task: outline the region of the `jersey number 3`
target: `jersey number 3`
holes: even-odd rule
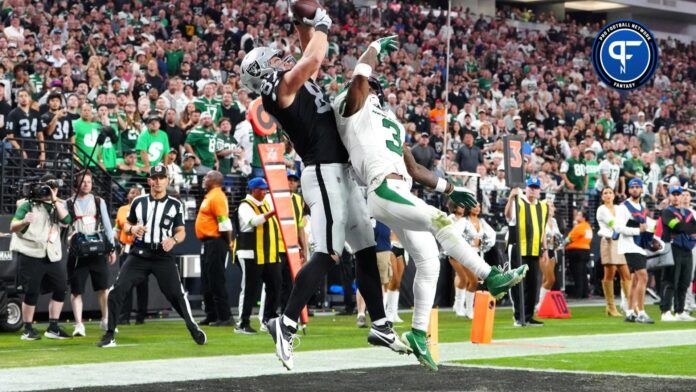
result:
[[[403,153],[401,137],[401,130],[397,124],[387,118],[383,118],[382,123],[383,126],[392,132],[392,140],[386,140],[386,147],[391,151],[399,155],[399,156],[403,156]]]

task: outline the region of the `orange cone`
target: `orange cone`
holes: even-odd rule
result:
[[[561,319],[570,318],[571,315],[563,294],[561,291],[548,291],[546,294],[537,313],[538,318],[554,318]]]

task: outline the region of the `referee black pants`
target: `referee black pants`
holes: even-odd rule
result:
[[[522,264],[528,265],[529,269],[521,285],[524,292],[524,321],[529,322],[534,314],[534,310],[538,298],[537,291],[539,284],[538,280],[539,270],[539,256],[521,256]],[[521,306],[519,288],[514,286],[511,290],[511,295],[514,311],[514,317],[516,321],[521,321]],[[511,245],[512,249],[510,259],[510,263],[513,269],[520,266],[516,257],[517,245]]]
[[[249,325],[252,310],[257,301],[258,297],[259,285],[263,282],[266,286],[266,300],[264,306],[264,313],[262,319],[264,323],[277,316],[277,311],[282,280],[281,273],[281,262],[259,264],[253,259],[238,259],[244,266],[244,295],[240,326]]]
[[[660,307],[662,313],[670,311],[672,306],[673,301],[675,314],[684,312],[686,294],[693,278],[691,274],[693,262],[692,251],[673,245],[672,250],[674,265],[663,269],[662,276],[663,288]]]
[[[149,280],[146,278],[140,283],[136,285],[135,290],[137,297],[137,310],[136,321],[144,321],[147,315],[147,309],[149,297]],[[133,306],[133,290],[130,290],[124,301],[120,315],[119,324],[124,324],[129,322]],[[124,264],[128,257],[127,253],[119,256],[119,264],[121,268]]]
[[[181,282],[177,266],[172,255],[152,254],[137,254],[138,249],[131,251],[120,271],[118,276],[108,296],[108,309],[109,313],[108,324],[108,332],[114,333],[119,315],[125,299],[133,287],[146,280],[150,274],[154,275],[162,292],[177,312],[184,320],[189,331],[198,327],[192,316],[189,303]]]
[[[201,259],[201,275],[203,295],[207,320],[215,320],[226,321],[230,319],[231,315],[225,281],[225,269],[228,252],[228,245],[222,237],[208,239],[203,241],[203,253]]]
[[[579,299],[587,298],[589,295],[588,271],[587,266],[590,259],[590,250],[576,249],[566,250],[566,259],[569,261],[570,271],[573,278],[574,288],[573,297]]]

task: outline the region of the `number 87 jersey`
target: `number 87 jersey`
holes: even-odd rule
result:
[[[402,176],[411,186],[412,180],[407,171],[403,156],[403,144],[405,140],[405,129],[391,111],[382,109],[378,97],[374,94],[369,94],[362,108],[357,112],[347,118],[342,115],[347,93],[343,92],[337,96],[333,104],[339,135],[348,152],[351,164],[360,180],[368,186],[368,192],[373,190],[381,184],[387,175],[392,173]]]

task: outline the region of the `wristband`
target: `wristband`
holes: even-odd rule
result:
[[[358,64],[357,64],[353,72],[354,77],[358,75],[368,78],[371,76],[372,71],[372,67],[369,65],[365,63],[360,63]]]
[[[436,186],[434,189],[436,192],[443,193],[446,191],[448,183],[445,179],[441,178],[438,178],[438,181]]]
[[[379,42],[380,41],[374,41],[368,46],[376,50],[378,54],[381,52],[381,46]]]

